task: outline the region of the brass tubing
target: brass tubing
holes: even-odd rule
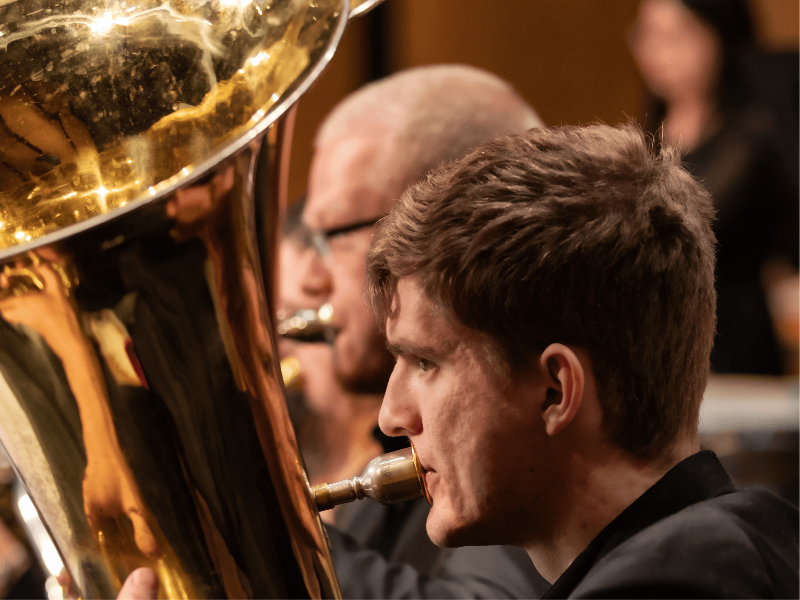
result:
[[[359,496],[357,492],[355,483],[351,480],[345,480],[330,484],[327,483],[316,486],[313,488],[317,503],[318,510],[322,511],[330,509],[337,505],[350,502],[363,497],[363,493]]]
[[[0,2],[0,368],[0,439],[56,546],[77,598],[114,598],[127,574],[144,565],[158,573],[161,597],[340,597],[338,584],[287,411],[276,352],[272,265],[291,126],[290,109],[331,59],[349,16],[345,0],[230,1],[7,0]],[[267,182],[254,198],[255,170],[263,140]]]

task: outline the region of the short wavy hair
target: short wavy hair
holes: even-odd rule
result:
[[[501,137],[457,161],[430,173],[426,179],[409,188],[377,230],[367,257],[367,298],[380,325],[385,326],[399,277],[415,276],[430,299],[455,320],[483,334],[489,359],[507,376],[520,372],[550,344],[558,342],[585,350],[591,359],[598,386],[607,437],[614,444],[641,460],[664,458],[682,433],[696,431],[700,404],[706,386],[715,327],[716,294],[714,289],[715,239],[711,226],[714,212],[708,193],[682,168],[676,148],[657,150],[636,125],[535,128],[523,134]]]

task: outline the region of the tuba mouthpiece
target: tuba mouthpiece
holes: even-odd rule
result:
[[[413,446],[382,455],[370,461],[361,475],[348,480],[317,485],[312,488],[319,511],[328,510],[338,505],[367,497],[382,504],[393,504],[414,499],[427,494],[422,470]]]
[[[333,342],[334,330],[329,326],[333,317],[332,305],[328,303],[317,309],[301,309],[292,314],[287,316],[282,311],[278,311],[278,324],[277,331],[280,336],[302,342]]]

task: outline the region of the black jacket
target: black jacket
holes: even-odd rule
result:
[[[737,489],[714,454],[704,450],[682,461],[610,523],[575,560],[544,596],[550,598],[798,598],[798,508],[760,488]]]
[[[332,547],[332,557],[344,598],[493,598],[539,598],[549,585],[537,572],[526,552],[520,548],[501,546],[442,548],[435,546],[427,537],[425,524],[430,507],[423,497],[407,503],[385,506],[369,501],[361,501],[347,506],[345,532],[334,527],[327,528]]]

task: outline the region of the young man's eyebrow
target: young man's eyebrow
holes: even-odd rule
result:
[[[432,346],[411,344],[402,340],[391,342],[387,340],[386,345],[387,348],[392,355],[397,356],[403,355],[407,356],[411,355],[416,356],[435,356],[439,354]]]

